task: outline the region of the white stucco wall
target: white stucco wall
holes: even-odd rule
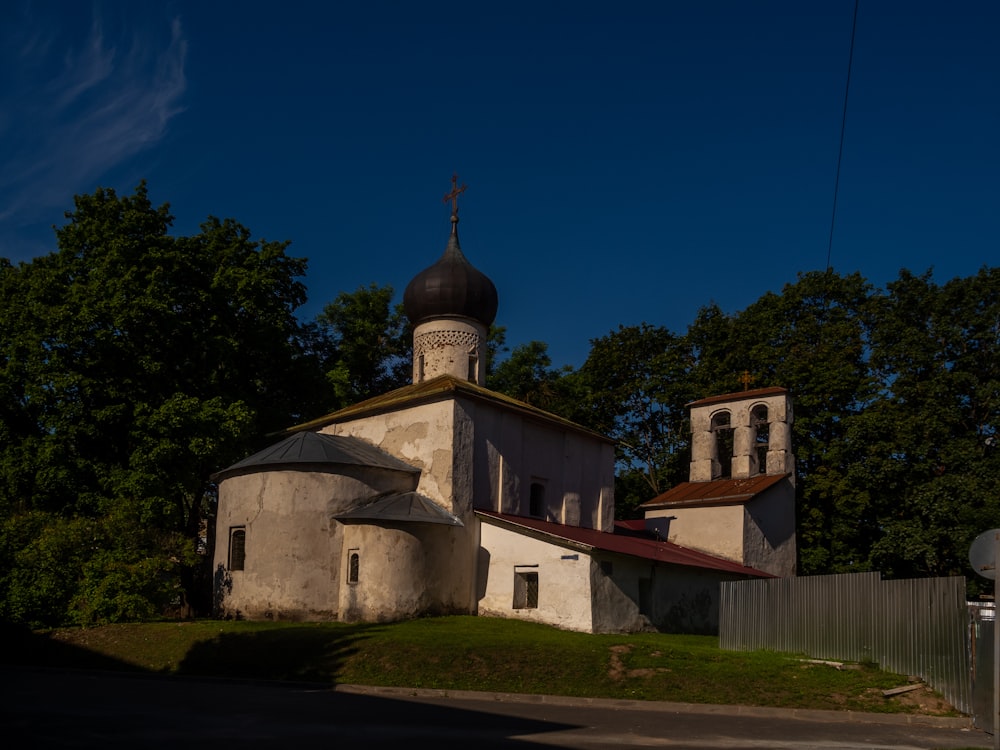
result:
[[[471,456],[471,448],[454,442],[455,428],[455,407],[452,399],[414,406],[388,413],[329,425],[319,430],[322,434],[355,436],[380,448],[390,454],[421,470],[417,491],[456,515],[460,515],[462,510],[453,505],[454,465],[467,451]]]
[[[718,634],[720,581],[736,577],[719,571],[667,564],[643,558],[594,550],[590,553],[533,538],[484,520],[481,525],[483,569],[488,571],[480,583],[479,615],[539,621],[564,629],[595,633],[638,632],[657,629],[672,632]],[[538,609],[513,608],[515,573],[520,570],[534,570],[539,576]]]
[[[692,549],[708,553],[776,576],[793,576],[796,571],[795,500],[795,485],[789,480],[778,483],[748,502],[729,505],[660,508],[646,511],[646,520],[665,519],[668,541]],[[662,522],[658,527],[665,528]]]
[[[447,542],[427,545],[421,565],[428,571],[439,571],[435,576],[423,576],[424,594],[429,598],[420,611],[429,607],[452,611],[473,612],[475,608],[474,588],[477,547],[472,511],[473,451],[474,430],[465,415],[457,410],[453,398],[404,408],[389,413],[330,425],[320,431],[327,434],[354,436],[373,444],[390,454],[421,470],[416,490],[462,520],[464,527],[453,527],[446,537]],[[389,617],[375,601],[374,591],[356,593],[363,600],[356,610],[360,613],[378,614],[377,619]],[[390,578],[397,574],[388,570],[376,575]],[[386,590],[383,598],[391,601],[395,594]],[[376,564],[371,555],[366,555],[368,565]]]
[[[341,557],[341,570],[339,606],[341,620],[373,622],[398,620],[423,615],[472,614],[465,592],[458,592],[452,584],[453,571],[442,569],[442,563],[451,557],[442,553],[444,548],[459,541],[463,531],[455,527],[431,524],[373,525],[349,522],[345,526]],[[359,554],[359,575],[356,583],[351,582],[348,575],[350,554]]]
[[[331,619],[336,616],[341,535],[340,524],[331,520],[331,515],[349,506],[347,501],[389,490],[404,491],[412,487],[413,478],[404,473],[358,468],[352,475],[290,470],[255,472],[228,477],[220,483],[215,548],[216,595],[221,615],[245,617],[249,619]],[[231,530],[243,527],[246,533],[246,553],[244,570],[229,571],[229,543]]]
[[[614,450],[611,444],[572,430],[530,419],[518,413],[493,407],[487,404],[463,402],[462,407],[476,426],[475,451],[475,508],[517,515],[529,515],[529,495],[531,482],[538,482],[545,486],[544,520],[607,531],[614,527]]]
[[[586,554],[542,541],[487,523],[482,523],[480,529],[482,550],[480,560],[486,573],[481,583],[481,596],[478,603],[479,615],[519,619],[544,623],[565,629],[587,632],[592,632],[591,601],[591,558]],[[538,572],[538,607],[534,609],[513,609],[516,571]]]
[[[647,510],[645,515],[647,520],[658,518],[670,519],[667,540],[678,545],[707,553],[742,564],[743,560],[744,528],[744,510],[742,505],[731,505],[727,506],[677,507]]]

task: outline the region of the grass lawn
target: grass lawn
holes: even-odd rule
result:
[[[457,616],[421,619],[390,624],[286,623],[202,620],[113,625],[98,628],[6,633],[0,663],[44,666],[118,669],[176,675],[305,681],[321,683],[529,693],[608,698],[822,709],[960,715],[926,687],[886,699],[881,691],[906,685],[907,678],[864,664],[841,669],[780,653],[720,651],[717,638],[652,633],[607,635],[582,634],[515,620]]]

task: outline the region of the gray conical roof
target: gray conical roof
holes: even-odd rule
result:
[[[214,482],[231,474],[251,470],[264,470],[304,465],[327,466],[353,465],[380,468],[411,473],[419,473],[419,469],[411,466],[376,447],[357,438],[348,436],[336,436],[302,430],[218,472],[212,478]]]
[[[411,491],[399,493],[388,493],[377,497],[348,511],[334,515],[338,520],[367,521],[389,521],[430,523],[454,526],[463,526],[462,521],[426,497]]]

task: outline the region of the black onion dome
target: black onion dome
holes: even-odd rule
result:
[[[403,302],[405,313],[414,325],[432,318],[460,316],[473,319],[488,327],[495,319],[498,307],[498,295],[493,282],[469,262],[461,251],[457,231],[457,216],[452,216],[452,231],[445,251],[436,263],[417,274],[409,283],[404,292]]]

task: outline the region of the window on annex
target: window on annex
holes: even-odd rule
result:
[[[532,609],[538,607],[538,599],[539,585],[538,572],[533,570],[521,570],[515,569],[513,604],[513,609]]]
[[[357,584],[359,580],[360,557],[360,553],[358,549],[350,549],[348,552],[348,577],[347,582],[350,584]]]
[[[529,498],[529,515],[533,517],[540,518],[544,517],[545,511],[545,492],[546,488],[544,482],[539,480],[533,480],[530,485]]]
[[[246,532],[245,527],[231,527],[230,531],[229,546],[229,571],[241,571],[245,569],[246,543]]]

